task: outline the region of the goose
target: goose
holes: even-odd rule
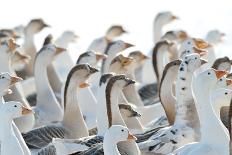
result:
[[[87,125],[86,125],[82,116],[82,113],[78,104],[77,98],[77,94],[79,90],[88,86],[88,83],[85,82],[89,76],[97,72],[98,70],[86,64],[80,64],[82,65],[77,65],[72,68],[69,73],[65,84],[64,93],[64,98],[63,100],[65,108],[63,120],[60,123],[52,124],[40,127],[30,131],[27,133],[23,134],[23,137],[26,143],[30,149],[40,149],[46,146],[51,142],[52,142],[52,138],[74,138],[79,139],[77,138],[85,137],[89,135]]]
[[[175,30],[173,31],[169,31],[164,34],[161,39],[162,40],[166,40],[170,42],[174,42],[176,44],[172,44],[174,45],[170,48],[170,52],[171,54],[169,56],[170,61],[171,60],[175,60],[179,58],[178,55],[178,49],[179,45],[189,37],[187,33],[188,32],[186,32],[182,30]]]
[[[49,25],[45,23],[42,19],[32,19],[27,25],[24,29],[24,38],[23,51],[31,57],[31,61],[29,63],[26,67],[25,70],[25,74],[30,77],[31,76],[33,76],[33,67],[36,54],[36,50],[37,52],[34,42],[34,35],[38,33],[42,30],[47,27],[51,27]]]
[[[107,31],[105,35],[105,36],[98,38],[94,39],[90,45],[89,46],[87,50],[92,50],[104,53],[105,50],[110,42],[112,42],[115,38],[120,36],[125,33],[127,33],[127,31],[122,27],[124,26],[118,25],[112,25]]]
[[[19,102],[13,101],[9,101],[4,104],[0,104],[0,114],[1,118],[2,118],[0,122],[1,124],[0,132],[1,148],[1,154],[4,155],[11,154],[15,154],[24,155],[24,152],[14,132],[13,126],[12,125],[13,119],[18,117],[32,113],[32,110],[25,107]]]
[[[107,73],[109,71],[109,67],[111,62],[117,54],[118,53],[130,47],[135,46],[131,44],[123,41],[121,40],[116,40],[118,41],[114,41],[109,44],[104,52],[104,54],[106,54],[108,56],[107,59],[103,60],[101,70],[102,74],[105,73]]]
[[[95,96],[93,92],[95,90],[92,90],[97,88],[92,88],[86,87],[88,88],[81,89],[78,95],[79,104],[82,112],[85,118],[86,123],[88,127],[88,129],[92,129],[96,127],[96,111],[97,101]],[[99,61],[102,60],[106,59],[107,57],[106,55],[92,51],[87,51],[80,55],[77,61],[77,64],[88,63],[93,66],[96,66]],[[95,84],[98,80],[96,80],[100,74],[100,73],[96,75],[95,74],[90,78],[89,82],[95,86]],[[92,83],[93,81],[94,83]]]
[[[180,65],[176,85],[176,98],[177,98],[175,110],[175,120],[173,125],[160,130],[152,136],[146,141],[139,143],[139,147],[146,152],[151,152],[156,153],[167,154],[171,152],[176,148],[182,146],[187,143],[192,142],[199,139],[200,135],[199,130],[198,130],[200,126],[199,121],[194,103],[192,94],[191,89],[191,84],[193,72],[201,66],[201,60],[199,54],[191,54],[184,57],[182,62]]]
[[[106,112],[101,114],[106,116],[104,117],[107,118],[107,124],[105,124],[105,128],[101,128],[102,132],[103,136],[107,130],[107,129],[113,125],[121,125],[125,126],[125,124],[120,113],[118,103],[117,101],[121,91],[123,88],[131,84],[134,84],[134,81],[128,78],[124,75],[115,75],[110,78],[106,86],[105,94],[107,111]],[[100,148],[102,149],[102,145],[103,137],[99,135],[100,136],[94,136],[78,139],[79,140],[73,139],[69,140],[55,139],[53,141],[55,148],[59,151],[58,149],[64,147],[66,149],[62,149],[61,152],[65,152],[68,154],[76,152],[79,152],[79,150],[83,145],[89,148],[85,151],[77,154],[90,154]],[[133,155],[140,154],[140,152],[135,142],[133,141],[131,142],[121,142],[117,145],[119,149],[122,154],[131,154]],[[95,144],[98,143],[100,144]]]
[[[65,49],[57,47],[53,44],[50,43],[49,39],[51,36],[49,35],[45,40],[44,44],[40,51],[36,54],[34,67],[35,83],[37,92],[36,101],[36,106],[34,107],[33,108],[35,112],[35,123],[34,127],[38,127],[42,125],[46,125],[52,122],[59,121],[63,120],[63,104],[58,102],[52,89],[51,88],[47,75],[47,67],[51,62],[51,61],[55,56],[64,51],[65,51]]]
[[[7,72],[11,74],[16,75],[16,74],[12,67],[12,58],[15,53],[15,49],[20,46],[18,45],[17,45],[13,39],[8,39],[2,42],[1,43],[0,51],[1,57],[2,58],[0,62],[0,63],[2,67],[0,68],[0,72]],[[11,94],[5,95],[4,98],[6,101],[10,101],[15,100],[21,102],[24,106],[29,108],[30,106],[25,97],[23,89],[21,83],[16,83],[15,85],[11,87],[13,93]],[[32,115],[28,115],[21,117],[14,120],[17,126],[21,132],[25,132],[33,128],[34,122],[34,116]]]
[[[209,51],[208,54],[203,57],[203,58],[207,59],[210,64],[212,64],[216,58],[216,54],[214,49],[217,44],[221,42],[222,42],[222,38],[226,35],[223,33],[222,33],[218,30],[212,30],[208,32],[205,38],[206,41],[209,42],[209,43],[214,46],[212,46],[207,49]]]
[[[218,79],[225,75],[227,73],[224,71],[218,71],[211,68],[210,68],[194,76],[193,79],[192,84],[193,94],[200,122],[200,125],[201,137],[199,142],[196,142],[190,143],[176,150],[172,153],[170,154],[182,155],[180,154],[189,155],[189,154],[208,155],[229,154],[229,137],[223,128],[223,125],[221,121],[217,118],[210,102],[212,102],[210,99],[210,94],[216,84]],[[203,92],[205,93],[200,93]]]
[[[17,51],[16,51],[11,60],[12,62],[12,67],[15,71],[19,71],[23,69],[24,68],[26,64],[28,64],[30,60],[30,56],[26,54],[21,53]]]
[[[218,118],[221,118],[222,121],[225,126],[223,126],[228,135],[229,135],[228,131],[225,127],[229,128],[228,112],[224,113],[226,111],[223,109],[226,105],[226,107],[229,106],[230,102],[232,96],[231,95],[232,93],[230,89],[220,88],[216,90],[211,93],[211,100],[213,101],[212,105],[216,115],[217,115]]]
[[[127,128],[120,125],[113,125],[107,130],[104,136],[103,145],[104,155],[121,155],[117,147],[117,143],[123,141],[132,140],[132,141],[136,140],[136,137],[131,134]]]
[[[225,57],[219,58],[217,58],[214,62],[212,66],[212,68],[219,70],[224,70],[230,72],[231,68],[231,63],[230,59],[226,56]]]
[[[0,36],[1,40],[7,39],[11,38],[16,39],[22,38],[20,37],[22,36],[13,29],[0,29]]]
[[[61,94],[62,86],[70,70],[74,65],[73,61],[70,56],[69,53],[70,52],[64,52],[60,54],[59,54],[54,60],[48,67],[48,75],[49,81],[53,90],[56,94]],[[67,49],[69,44],[71,43],[75,43],[79,37],[72,31],[64,31],[59,38],[56,39],[54,43],[55,43],[56,46],[59,47]]]
[[[154,47],[158,41],[159,42],[163,34],[162,30],[164,26],[168,24],[177,19],[178,19],[178,17],[174,15],[170,12],[166,11],[168,12],[161,12],[157,14],[154,20],[153,27],[153,33]],[[144,76],[142,77],[143,83],[148,84],[150,84],[155,82],[155,79],[153,78],[155,75],[154,71],[152,67],[152,60],[145,62],[143,69],[143,74]],[[152,56],[152,52],[150,52],[148,56]]]
[[[8,88],[19,82],[23,79],[16,76],[11,75],[7,72],[3,73],[0,73],[0,93],[1,97],[0,104],[5,104],[5,102],[3,98],[4,95],[7,94],[12,93],[12,90]],[[22,148],[25,155],[30,155],[30,151],[26,145],[25,141],[24,141],[22,136],[19,130],[15,124],[16,123],[11,124],[13,125],[14,133],[17,138],[19,141],[21,148]]]

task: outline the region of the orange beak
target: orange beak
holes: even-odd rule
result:
[[[219,79],[225,75],[230,74],[226,71],[220,70],[216,70],[214,69],[217,79]]]
[[[188,36],[186,32],[182,31],[181,31],[179,35],[180,40],[184,40],[188,38]]]
[[[23,106],[22,109],[22,115],[32,114],[34,112],[32,110]]]
[[[21,77],[13,76],[11,76],[11,81],[10,85],[12,85],[23,80]]]
[[[174,15],[173,15],[172,15],[171,19],[174,20],[180,19],[176,16]]]
[[[107,55],[99,53],[96,53],[96,59],[97,61],[101,60],[105,60],[107,57]]]
[[[56,47],[56,55],[57,55],[65,51],[66,51],[66,49],[58,47]]]
[[[130,65],[133,61],[133,59],[129,57],[124,57],[121,62],[122,66],[124,67]]]
[[[130,133],[128,133],[128,138],[126,139],[131,140],[137,140],[137,138],[133,135]]]
[[[149,57],[143,54],[141,54],[141,59],[144,60],[149,59]]]
[[[226,79],[226,83],[227,85],[228,86],[232,84],[232,80],[230,79]]]
[[[125,43],[125,47],[128,48],[134,46],[134,45],[129,43]]]
[[[202,49],[203,49],[213,46],[203,40],[201,39],[193,38],[193,40],[195,44],[197,47],[197,48]]]
[[[17,45],[13,39],[9,39],[9,40],[8,44],[9,48],[10,51],[14,51],[16,48],[20,47],[18,44]]]
[[[197,53],[201,56],[203,56],[207,54],[207,52],[199,49],[195,47],[193,47],[195,53]]]
[[[79,86],[79,88],[85,88],[89,86],[91,86],[87,83],[81,83]]]

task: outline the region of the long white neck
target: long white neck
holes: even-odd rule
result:
[[[0,122],[1,125],[0,130],[0,138],[2,142],[3,140],[8,138],[9,137],[14,134],[14,132],[12,126],[13,119],[6,117],[3,115],[0,116],[1,117]]]
[[[177,72],[178,67],[175,67],[177,68],[173,71],[167,71],[167,72],[160,86],[160,94],[159,92],[161,102],[164,108],[166,114],[168,118],[170,124],[172,125],[174,123],[175,117],[175,110],[176,98],[173,94],[172,88],[173,84],[176,79],[177,74],[178,70]]]
[[[114,141],[116,140],[113,140],[110,134],[106,134],[104,137],[103,146],[104,151],[104,155],[121,155],[117,147],[117,142]],[[115,136],[114,134],[113,136]]]
[[[222,122],[218,119],[214,112],[210,102],[210,92],[212,88],[211,89],[205,86],[203,81],[194,80],[193,83],[193,92],[197,110],[200,122],[201,127],[200,131],[201,131],[201,142],[205,143],[216,149],[220,147],[227,148],[225,149],[226,151],[229,147],[229,136],[227,135],[222,127],[223,126]]]
[[[107,113],[106,100],[105,93],[106,85],[108,84],[102,84],[99,88],[97,98],[97,107],[96,105],[97,111],[96,115],[97,117],[97,123],[98,135],[100,136],[104,136],[104,135],[108,128],[108,120]]]
[[[120,94],[120,92],[121,92],[119,88],[117,88],[113,87],[111,92],[110,99],[111,103],[112,119],[112,125],[119,125],[126,126],[126,125],[120,113],[118,105],[118,98]],[[130,155],[139,155],[140,153],[140,151],[137,145],[134,141],[129,142],[129,141],[125,142],[120,142],[118,145],[122,148],[124,149],[122,150],[127,150],[127,154]]]
[[[55,43],[58,47],[61,47],[66,49],[66,47],[67,49],[70,42],[70,41],[63,36],[62,36],[56,40]]]
[[[167,54],[165,54],[169,51],[157,51],[157,60],[156,58],[157,63],[157,67],[159,76],[157,77],[159,77],[158,81],[160,82],[160,81],[162,77],[163,71],[166,64],[167,64],[166,59]]]
[[[162,26],[158,20],[155,20],[154,23],[153,32],[154,30],[154,36],[153,34],[154,38],[154,44],[156,44],[159,40],[160,42],[160,40],[162,36],[162,30],[163,24]]]
[[[48,62],[44,62],[42,56],[41,58],[39,54],[38,57],[36,61],[35,62],[34,71],[35,77],[35,81],[37,93],[37,107],[43,107],[43,108],[51,110],[51,112],[54,111],[60,110],[61,108],[50,85],[47,74],[47,65],[49,64]]]
[[[78,80],[78,78],[74,77],[73,76],[70,80],[70,82],[68,85],[67,89],[64,94],[65,102],[67,103],[63,103],[66,105],[64,113],[64,117],[62,123],[64,126],[70,130],[72,134],[71,134],[69,138],[79,138],[88,136],[88,129],[84,120],[83,117],[82,113],[79,106],[77,96],[79,88],[77,88]]]

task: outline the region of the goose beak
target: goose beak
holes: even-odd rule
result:
[[[97,61],[101,60],[105,60],[107,57],[107,55],[99,53],[96,53],[96,59]]]
[[[134,80],[128,79],[127,80],[127,85],[125,86],[128,86],[136,83]]]
[[[137,140],[137,138],[129,132],[128,135],[127,140]]]
[[[180,18],[174,15],[172,15],[171,20],[176,20]]]
[[[208,48],[213,46],[201,39],[193,38],[193,40],[198,49],[203,49]]]
[[[51,26],[45,23],[43,23],[43,27],[45,28],[46,27],[51,27]]]
[[[16,48],[20,47],[18,44],[17,45],[13,39],[10,39],[8,44],[9,48],[10,51],[14,51]]]
[[[97,72],[99,72],[99,70],[93,67],[90,67],[90,73],[93,74]]]
[[[230,79],[226,79],[226,83],[227,85],[228,86],[232,84],[232,80]]]
[[[125,48],[128,48],[134,46],[134,45],[129,43],[125,43]]]
[[[121,62],[121,65],[124,67],[129,65],[133,62],[133,58],[128,57],[124,57]]]
[[[207,52],[199,49],[195,47],[193,47],[195,53],[200,54],[198,55],[203,56],[207,54]]]
[[[84,82],[85,83],[81,83],[79,86],[79,88],[85,88],[90,86],[88,83]]]
[[[142,54],[141,57],[142,60],[146,60],[151,58],[146,55]]]
[[[181,31],[178,37],[179,37],[180,40],[184,40],[188,38],[188,36],[186,32],[182,31]]]
[[[65,48],[57,47],[56,48],[56,53],[55,54],[57,55],[67,50]]]
[[[23,106],[22,109],[22,115],[25,115],[34,113],[33,110],[30,109]]]
[[[21,77],[13,76],[11,76],[11,80],[10,78],[11,82],[10,85],[12,85],[23,80]]]
[[[219,79],[225,75],[230,74],[226,71],[222,70],[216,70],[214,69],[217,79]]]

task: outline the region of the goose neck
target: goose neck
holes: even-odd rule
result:
[[[112,137],[112,135],[110,135],[106,134],[104,137],[103,145],[104,153],[106,155],[120,155],[119,151],[117,147],[117,143]]]

